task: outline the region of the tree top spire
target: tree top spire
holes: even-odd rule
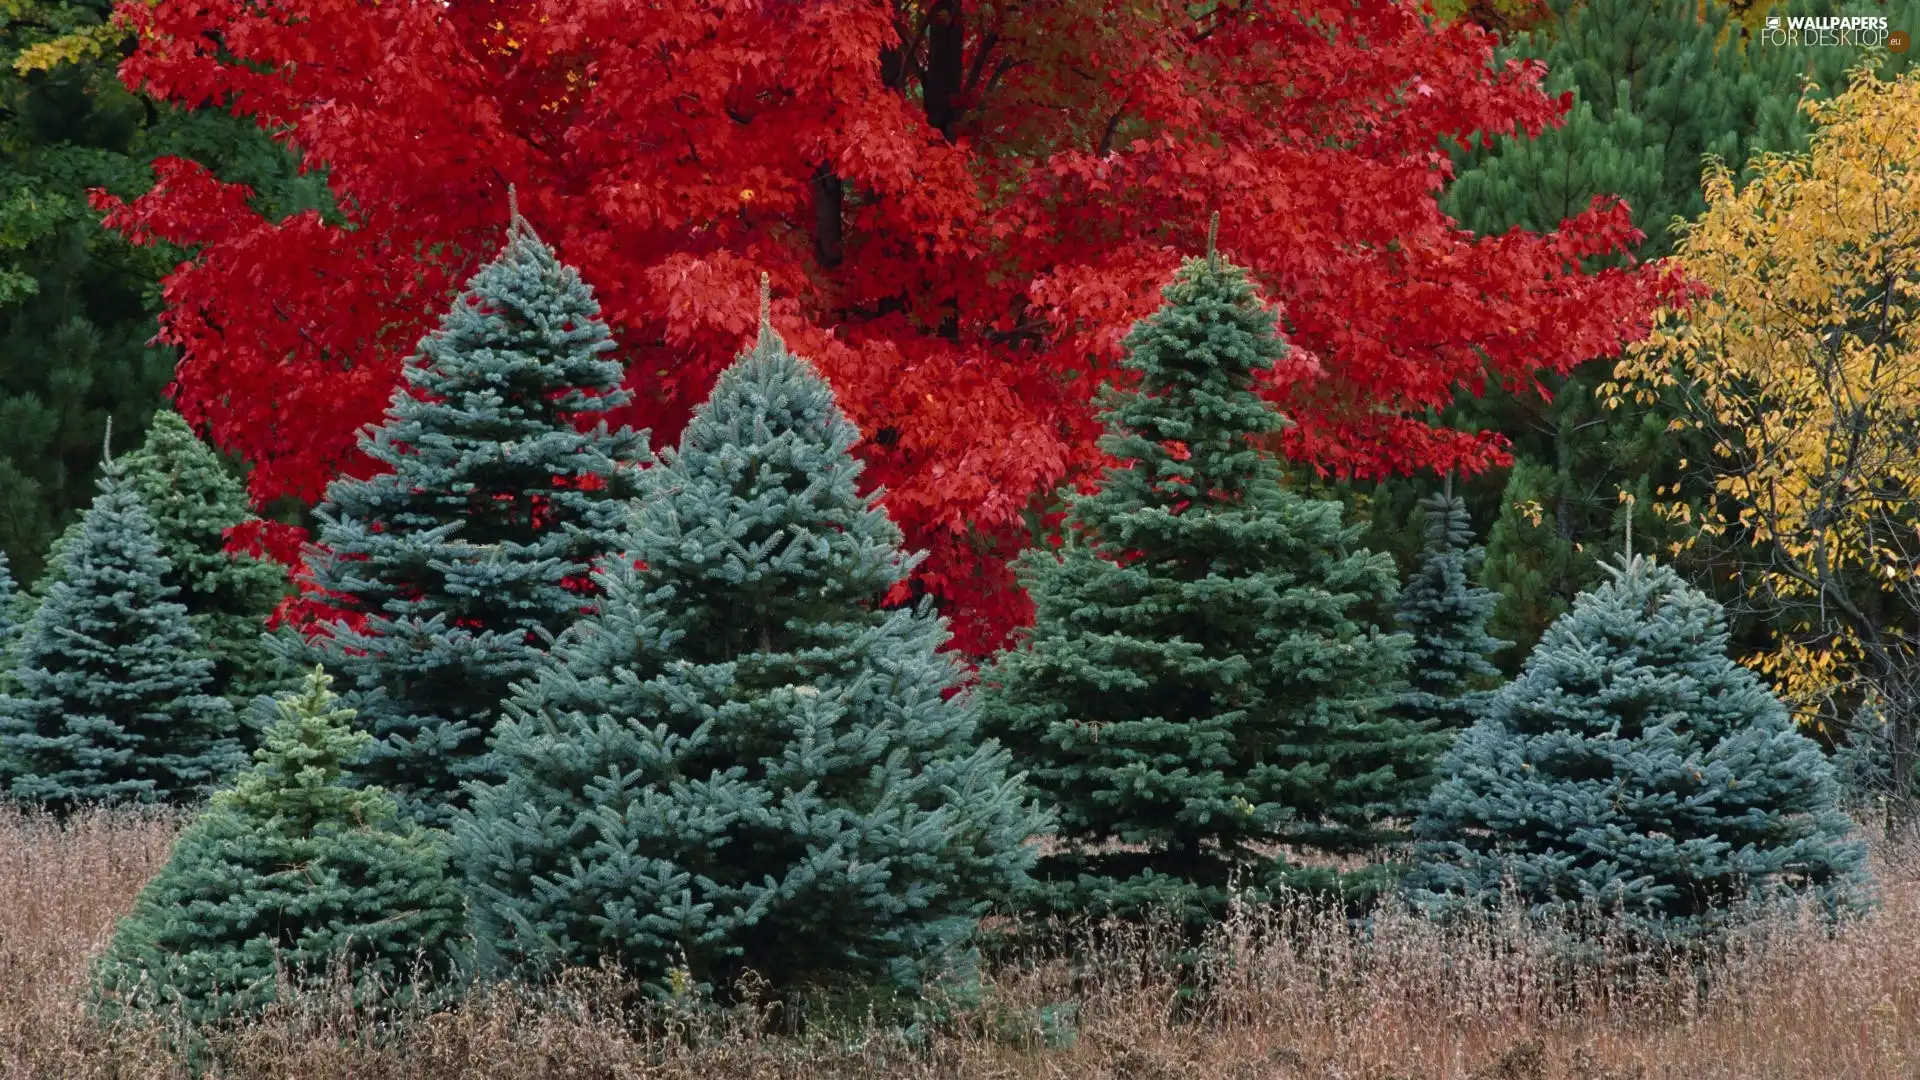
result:
[[[531,236],[535,235],[529,222],[522,216],[518,203],[516,186],[510,182],[507,187],[509,219],[507,232],[509,239],[517,235],[524,234]]]
[[[1220,216],[1218,211],[1214,211],[1211,215],[1207,236],[1206,257],[1209,271],[1217,272],[1219,268],[1219,263],[1216,245]]]
[[[764,271],[760,274],[758,318],[759,340],[764,343],[771,335],[772,331],[770,323],[770,275]]]

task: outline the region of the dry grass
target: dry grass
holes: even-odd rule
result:
[[[569,1080],[592,1078],[967,1078],[1443,1080],[1758,1080],[1793,1077],[1874,1080],[1920,1075],[1920,862],[1879,855],[1884,908],[1833,937],[1784,921],[1742,957],[1722,963],[1702,985],[1651,977],[1626,985],[1554,985],[1541,947],[1511,926],[1446,933],[1408,917],[1386,917],[1364,945],[1341,924],[1298,911],[1248,912],[1235,919],[1209,951],[1216,993],[1198,1014],[1175,1006],[1175,981],[1147,959],[1155,952],[1139,941],[1109,941],[1081,971],[1047,962],[997,971],[988,1001],[918,1047],[884,1035],[803,1042],[756,1035],[747,1019],[665,1037],[633,1035],[623,1019],[618,988],[584,975],[564,994],[535,1004],[499,993],[393,1033],[371,1031],[322,1001],[287,1011],[227,1042],[219,1075],[254,1079]],[[165,853],[173,825],[155,817],[87,815],[65,829],[0,807],[0,1076],[10,1080],[177,1077],[188,1075],[151,1037],[92,1026],[81,1005],[87,960]],[[1072,1002],[1071,1040],[1042,1038],[1041,1010]]]

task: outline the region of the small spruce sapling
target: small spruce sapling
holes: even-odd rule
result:
[[[345,971],[357,1005],[417,1003],[459,967],[465,906],[439,834],[402,820],[392,797],[379,789],[347,786],[345,773],[372,740],[351,728],[352,711],[341,708],[318,667],[300,690],[276,700],[278,716],[250,768],[181,834],[165,866],[143,890],[95,970],[96,999],[106,1014],[174,1012],[196,1023],[256,1015],[288,989],[308,989]]]

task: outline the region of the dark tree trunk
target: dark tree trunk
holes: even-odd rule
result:
[[[815,203],[815,256],[822,267],[831,269],[840,265],[844,257],[843,242],[843,182],[829,166],[821,164],[812,181]]]
[[[923,87],[925,111],[929,123],[951,142],[955,122],[959,116],[959,99],[964,73],[963,55],[964,29],[961,0],[936,0],[930,15],[931,23],[928,32],[928,56]]]

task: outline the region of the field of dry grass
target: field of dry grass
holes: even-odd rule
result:
[[[1363,945],[1342,925],[1299,912],[1249,912],[1225,929],[1209,951],[1215,993],[1199,1013],[1176,1006],[1174,980],[1147,960],[1153,950],[1112,942],[1076,972],[1057,962],[997,970],[988,1000],[921,1044],[881,1034],[802,1041],[756,1035],[747,1021],[719,1022],[672,1037],[636,1036],[621,1017],[619,989],[586,977],[565,997],[534,1003],[497,994],[393,1032],[372,1029],[320,999],[291,1009],[223,1043],[220,1076],[304,1080],[576,1080],[645,1077],[727,1080],[734,1078],[1067,1078],[1091,1080],[1319,1080],[1758,1080],[1793,1077],[1856,1080],[1920,1077],[1920,859],[1879,854],[1883,908],[1835,937],[1787,923],[1703,981],[1648,978],[1626,985],[1553,985],[1540,947],[1512,927],[1445,934],[1412,918],[1386,917]],[[86,963],[165,855],[174,827],[166,818],[93,814],[62,828],[0,807],[0,1076],[8,1080],[128,1080],[189,1075],[153,1036],[93,1026],[82,1005]]]

